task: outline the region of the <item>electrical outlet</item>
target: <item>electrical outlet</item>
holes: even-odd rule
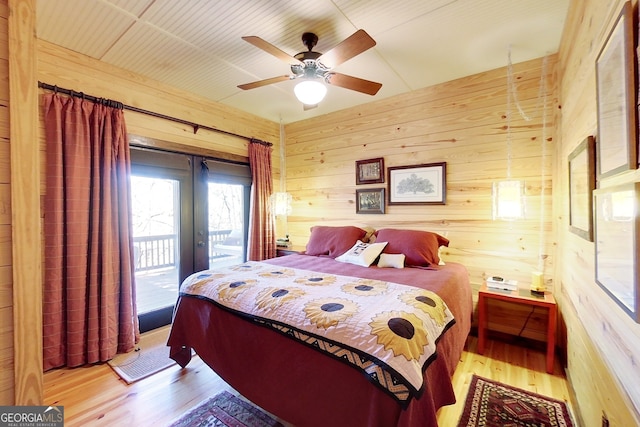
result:
[[[602,418],[602,427],[609,427],[609,421],[605,413],[603,411]]]

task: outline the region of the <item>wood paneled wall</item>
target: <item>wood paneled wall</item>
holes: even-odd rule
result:
[[[202,129],[195,134],[192,127],[143,114],[129,111],[125,112],[128,130],[132,134],[154,139],[157,147],[184,151],[204,149],[219,153],[224,158],[248,157],[246,137],[253,137],[272,142],[274,153],[273,160],[274,178],[278,183],[280,172],[280,125],[210,101],[108,65],[49,43],[38,41],[37,54],[33,54],[33,61],[37,60],[37,76],[32,83],[35,91],[39,81],[100,97],[113,99],[132,106],[243,136],[239,137]],[[15,330],[12,316],[13,310],[29,307],[33,299],[12,297],[12,277],[24,272],[12,268],[11,259],[12,243],[10,195],[12,191],[21,194],[23,189],[11,184],[9,170],[8,77],[0,80],[0,167],[0,187],[0,404],[13,404],[15,399],[14,374],[17,382],[26,379],[15,371],[13,338]],[[7,2],[0,0],[0,72],[8,76],[6,55]],[[41,174],[34,172],[40,197],[45,194],[44,165],[46,156],[41,118],[39,128]],[[41,361],[41,352],[32,350],[41,347],[41,340],[35,336],[20,343],[21,348],[27,349]],[[43,251],[39,241],[31,251]],[[36,320],[24,318],[25,322],[35,322],[35,327],[40,327]],[[39,291],[41,284],[36,286]]]
[[[637,363],[640,353],[640,326],[631,321],[599,288],[594,280],[594,244],[568,232],[567,156],[584,137],[596,133],[595,58],[624,1],[572,0],[560,52],[547,61],[547,141],[542,141],[542,111],[539,93],[543,59],[513,65],[519,99],[531,121],[523,120],[514,108],[511,124],[513,155],[511,176],[527,181],[527,219],[513,222],[491,220],[491,184],[506,177],[506,67],[309,120],[286,125],[281,135],[279,125],[216,104],[41,41],[38,45],[38,80],[210,126],[274,142],[275,188],[285,188],[294,196],[293,212],[286,223],[278,222],[279,234],[289,233],[295,246],[306,245],[311,225],[362,225],[430,230],[447,236],[452,244],[442,252],[444,260],[466,264],[474,288],[488,275],[499,274],[528,284],[531,272],[543,266],[546,282],[558,299],[565,327],[569,378],[577,398],[578,415],[585,427],[599,426],[604,411],[613,425],[640,425],[640,374]],[[13,308],[30,302],[13,300],[11,191],[23,191],[10,182],[8,103],[7,0],[0,0],[0,94],[0,404],[12,404],[14,396]],[[388,206],[385,215],[359,215],[355,213],[355,189],[379,185],[355,186],[355,160],[384,157],[386,167],[446,161],[448,166],[446,206]],[[206,148],[236,155],[246,155],[246,140],[203,130],[194,135],[189,127],[127,111],[129,132],[190,147]],[[286,181],[279,185],[280,167],[279,144],[281,136],[286,144]],[[607,180],[607,184],[640,180],[640,172],[635,171]],[[548,154],[542,157],[544,143]]]
[[[511,178],[525,180],[527,214],[524,220],[507,222],[492,220],[492,183],[507,178],[507,67],[483,73],[331,114],[285,126],[286,152],[286,188],[293,196],[293,209],[286,225],[294,245],[306,245],[312,225],[365,225],[380,229],[385,227],[427,230],[442,234],[450,240],[450,245],[442,251],[444,261],[458,262],[467,266],[472,284],[477,289],[487,275],[499,275],[529,284],[532,272],[543,266],[547,285],[552,288],[556,244],[552,231],[551,198],[555,116],[557,105],[555,79],[556,56],[513,65],[513,71],[520,105],[529,120],[525,120],[512,102],[511,133],[512,159]],[[361,188],[387,187],[386,183],[355,186],[355,161],[383,156],[386,167],[438,162],[447,162],[447,205],[387,206],[384,215],[355,214],[355,190]],[[544,68],[546,91],[546,141],[543,141],[543,96],[539,96]]]
[[[42,356],[42,312],[41,263],[40,252],[36,250],[41,240],[39,177],[40,168],[37,120],[38,116],[37,88],[33,84],[37,74],[36,47],[36,0],[9,0],[8,36],[9,67],[11,170],[12,242],[13,310],[13,327],[14,405],[32,405],[41,403],[43,393]]]
[[[12,237],[11,180],[9,126],[9,95],[8,36],[8,7],[7,0],[1,0],[0,5],[0,404],[10,405],[14,403],[13,314]]]
[[[595,245],[568,231],[568,184],[567,157],[586,136],[597,135],[597,115],[595,61],[623,5],[624,0],[572,0],[559,53],[559,84],[562,113],[559,125],[560,139],[556,154],[558,159],[554,185],[554,204],[557,209],[554,226],[558,229],[560,243],[558,252],[559,278],[559,300],[563,317],[567,326],[568,378],[575,392],[584,427],[600,427],[603,411],[613,426],[640,425],[640,325],[633,321],[599,288],[594,278]],[[625,182],[640,181],[640,171],[635,170],[602,181],[599,185],[603,187]],[[634,8],[637,9],[637,1],[633,0]]]
[[[246,137],[253,137],[274,143],[273,161],[277,180],[279,176],[279,152],[280,136],[279,124],[204,99],[196,95],[187,93],[152,80],[109,65],[50,43],[39,40],[38,59],[38,79],[43,82],[101,97],[110,98],[135,107],[218,129]],[[192,127],[142,114],[126,110],[125,115],[128,131],[133,134],[180,144],[186,147],[197,147],[236,155],[247,156],[247,140],[201,128],[195,135]]]

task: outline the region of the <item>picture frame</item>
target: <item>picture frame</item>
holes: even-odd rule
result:
[[[385,188],[368,188],[366,189],[360,189],[356,190],[356,214],[385,214]]]
[[[384,183],[384,158],[373,158],[375,159],[362,160],[356,161],[356,185],[379,183]]]
[[[636,77],[634,54],[633,19],[631,2],[627,1],[624,5],[596,59],[597,117],[598,130],[596,143],[598,176],[598,183],[603,178],[613,175],[626,170],[637,168],[637,144]]]
[[[439,163],[434,163],[405,166],[391,167],[387,168],[388,178],[388,205],[442,205],[446,204],[446,162]]]
[[[595,279],[599,286],[636,322],[640,323],[640,293],[637,286],[640,282],[637,254],[640,237],[640,222],[638,213],[640,188],[640,183],[636,182],[595,190],[594,192],[595,238]]]
[[[571,153],[568,158],[569,168],[569,225],[570,231],[588,241],[593,241],[593,192],[595,188],[595,141],[593,136],[588,136]]]

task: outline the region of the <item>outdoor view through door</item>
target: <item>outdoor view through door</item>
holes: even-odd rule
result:
[[[179,212],[179,182],[175,180],[138,176],[133,175],[131,180],[132,216],[136,286],[136,298],[138,314],[142,314],[173,305],[176,297],[179,272],[180,245],[178,240],[180,223]]]
[[[209,261],[209,268],[216,268],[240,263],[245,260],[246,248],[244,213],[245,209],[244,202],[244,189],[242,185],[208,182],[208,189]]]
[[[241,263],[246,259],[246,250],[249,190],[248,166],[223,163],[198,157],[172,153],[151,152],[135,148],[132,152],[132,216],[137,308],[142,332],[169,323],[178,295],[179,285],[184,278],[198,270],[221,267]],[[243,176],[237,176],[239,170]]]

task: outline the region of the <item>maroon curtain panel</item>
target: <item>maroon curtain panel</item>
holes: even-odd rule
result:
[[[44,207],[45,265],[43,316],[44,370],[64,366],[73,367],[110,360],[116,353],[132,350],[139,338],[138,319],[136,314],[132,232],[130,208],[130,163],[127,133],[122,109],[58,94],[46,94],[43,101],[46,143],[46,191]]]
[[[249,148],[249,159],[252,176],[250,222],[248,245],[248,260],[259,261],[276,257],[275,226],[271,208],[270,197],[273,191],[273,185],[271,161],[272,145],[255,139],[250,141]]]

